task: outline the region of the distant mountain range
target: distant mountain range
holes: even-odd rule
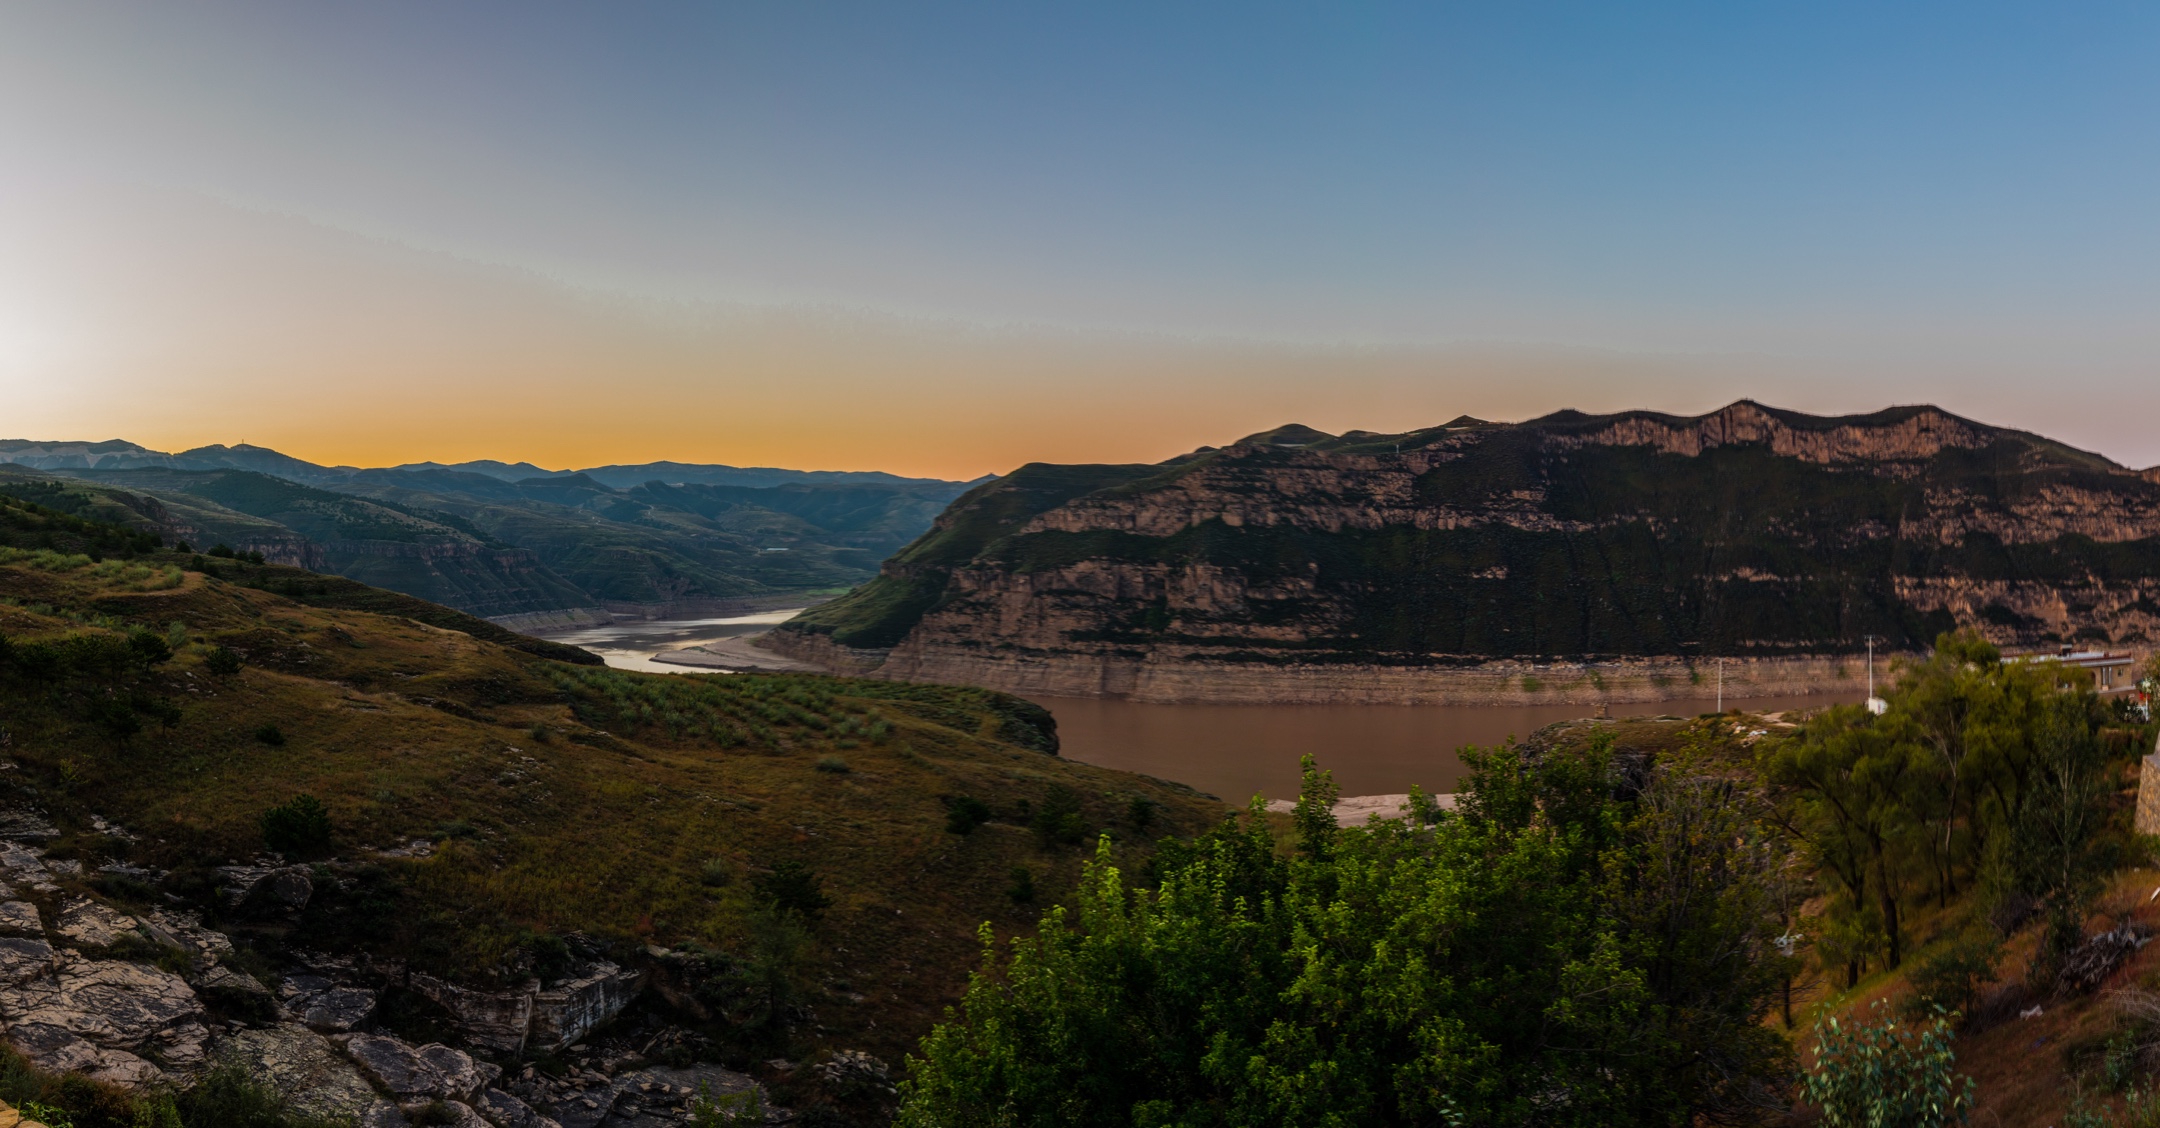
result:
[[[170,454],[120,440],[92,443],[0,440],[0,490],[61,478],[75,486],[38,500],[98,510],[205,549],[216,544],[426,598],[470,613],[495,617],[586,608],[677,614],[842,590],[874,575],[878,562],[925,531],[939,510],[973,484],[864,472],[802,471],[664,462],[557,471],[494,461],[373,468],[317,465],[265,447],[212,445]]]
[[[2160,636],[2160,471],[2138,471],[2028,432],[1985,426],[1928,406],[1825,419],[1743,401],[1706,416],[1561,413],[1514,425],[1464,418],[1410,434],[1329,433],[1292,425],[1151,465],[1029,465],[961,496],[925,536],[885,563],[877,580],[774,631],[768,646],[858,672],[1057,694],[1124,694],[1156,700],[1537,701],[1564,689],[1573,701],[1709,694],[1720,675],[1767,693],[1859,686],[1855,654],[1873,634],[1882,650],[1915,651],[1952,626],[1975,626],[2000,643],[2151,646]]]

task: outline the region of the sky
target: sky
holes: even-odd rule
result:
[[[243,440],[331,464],[496,458],[555,467],[668,459],[970,477],[1032,461],[1151,461],[1292,421],[1330,430],[1402,431],[1470,415],[1517,420],[1560,409],[1704,412],[1741,397],[1827,414],[1918,402],[2050,435],[2139,467],[2160,462],[2160,5],[1959,3],[1037,4],[383,2],[330,4],[0,0],[0,438],[129,439],[162,449]]]

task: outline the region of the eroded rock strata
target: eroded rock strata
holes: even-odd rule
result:
[[[1985,426],[1927,406],[1828,419],[1741,402],[1705,416],[1558,414],[1516,425],[1465,419],[1408,435],[1326,434],[1294,425],[1150,466],[1028,466],[960,497],[925,536],[888,561],[875,581],[772,632],[765,646],[842,671],[1051,694],[1118,695],[1153,701],[1461,702],[1642,701],[1708,694],[1721,656],[1728,697],[1805,692],[1848,687],[1868,634],[1886,651],[1918,651],[1951,626],[1974,626],[2006,646],[2072,642],[2144,649],[2160,631],[2160,478],[2025,432]]]

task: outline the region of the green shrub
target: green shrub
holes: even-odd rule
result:
[[[707,1084],[700,1082],[698,1095],[691,1102],[689,1123],[694,1128],[726,1128],[733,1125],[761,1125],[767,1122],[767,1115],[759,1091],[754,1087],[738,1093],[714,1095]]]
[[[281,746],[286,743],[286,738],[279,727],[274,724],[265,724],[254,731],[253,736],[259,743],[274,747]]]
[[[1014,866],[1010,873],[1010,884],[1007,891],[1008,897],[1016,903],[1031,903],[1036,897],[1031,869],[1025,866]]]
[[[205,667],[209,673],[221,677],[228,677],[238,673],[242,665],[238,655],[225,646],[220,645],[212,649],[205,659]]]
[[[302,794],[285,804],[266,810],[260,818],[261,831],[266,844],[272,850],[290,857],[300,857],[322,852],[328,848],[331,838],[331,826],[327,809],[314,796]]]
[[[708,887],[719,887],[728,884],[732,878],[732,868],[726,860],[719,858],[705,860],[700,869],[700,882]]]
[[[74,1128],[72,1117],[64,1110],[34,1101],[22,1103],[18,1110],[25,1119],[43,1122],[49,1128]]]
[[[791,913],[813,921],[831,904],[830,898],[823,893],[821,878],[800,861],[788,860],[776,864],[771,871],[758,877],[753,883],[754,890],[762,900],[783,914]]]
[[[971,796],[959,796],[951,799],[948,804],[947,832],[966,836],[990,818],[990,809],[981,801]]]
[[[1976,931],[1958,939],[1920,963],[1907,976],[1915,994],[1911,1000],[1913,1017],[1921,1019],[1936,1013],[1969,1014],[1982,986],[1994,978],[2001,955],[2001,943],[1993,934]]]
[[[1816,1064],[1802,1076],[1802,1096],[1822,1109],[1824,1123],[1833,1128],[1934,1128],[1967,1122],[1975,1100],[1976,1083],[1957,1075],[1948,1016],[1939,1013],[1925,1024],[1906,1026],[1882,1016],[1883,1002],[1875,1003],[1876,1021],[1846,1024],[1834,1016],[1818,1022],[1814,1029]]]
[[[835,755],[826,755],[820,757],[815,764],[815,769],[820,772],[835,774],[847,774],[851,770],[847,761],[842,757]]]
[[[1137,829],[1146,830],[1154,821],[1158,803],[1145,797],[1134,797],[1128,806],[1128,819]]]
[[[1074,845],[1082,841],[1086,832],[1083,813],[1077,793],[1067,786],[1060,784],[1051,787],[1046,793],[1043,801],[1032,817],[1030,824],[1044,848],[1056,845]]]
[[[236,1062],[227,1062],[214,1067],[175,1100],[181,1123],[191,1128],[331,1128],[335,1121],[304,1115],[290,1109],[283,1097]]]

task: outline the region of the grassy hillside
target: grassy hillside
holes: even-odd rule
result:
[[[647,676],[556,661],[426,621],[473,624],[293,569],[194,568],[191,557],[133,547],[93,563],[71,519],[15,506],[14,542],[48,533],[59,547],[0,550],[0,681],[11,770],[0,776],[0,802],[39,807],[62,829],[53,856],[144,867],[151,878],[69,880],[126,908],[178,896],[240,934],[266,968],[297,947],[368,952],[477,987],[514,982],[575,932],[596,938],[623,962],[647,961],[646,944],[706,953],[706,1014],[676,1014],[726,1054],[813,1054],[821,1047],[860,1047],[896,1061],[963,986],[983,920],[1005,931],[1029,926],[1037,909],[1008,895],[1022,867],[1046,897],[1072,886],[1085,840],[1107,830],[1136,865],[1157,834],[1192,833],[1219,817],[1221,806],[1175,786],[1059,760],[1040,709],[987,691],[791,676]],[[253,920],[215,899],[213,866],[261,852],[263,812],[306,794],[326,805],[332,830],[313,902],[294,921]],[[763,964],[754,927],[761,878],[805,868],[831,901],[782,971],[801,1011],[779,1031],[750,1013],[748,970]],[[966,798],[985,820],[956,834],[951,809]],[[426,1034],[426,1008],[407,998],[391,1009]],[[132,841],[98,833],[95,817],[129,829]],[[429,856],[385,856],[418,840]],[[224,653],[241,659],[237,671],[218,672]]]

